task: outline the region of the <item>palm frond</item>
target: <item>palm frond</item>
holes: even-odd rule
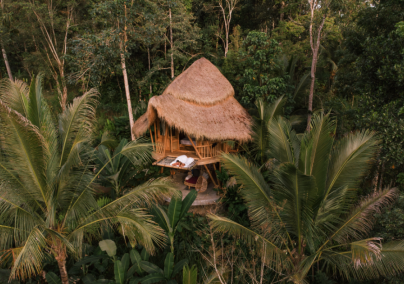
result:
[[[28,117],[29,107],[28,103],[29,95],[29,86],[24,82],[20,80],[16,80],[13,82],[8,79],[4,79],[0,81],[0,100],[11,109],[19,113],[24,117]]]
[[[88,186],[89,182],[93,177],[93,174],[88,172],[85,168],[80,170],[74,171],[70,174],[68,180],[57,183],[60,185],[58,193],[54,200],[59,206],[65,210],[64,217],[62,224],[71,230],[92,212],[99,208],[94,196],[94,190]]]
[[[14,233],[16,229],[15,227],[6,225],[0,224],[0,232],[1,236],[0,241],[0,250],[3,251],[11,247],[13,247],[13,243]],[[0,259],[0,263],[2,262]]]
[[[352,257],[353,265],[357,268],[361,266],[368,266],[373,264],[374,260],[381,258],[381,248],[382,250],[381,238],[375,238],[364,239],[353,242],[350,245]]]
[[[45,176],[46,164],[46,144],[38,129],[34,126],[23,116],[7,107],[1,100],[0,102],[0,127],[2,130],[4,150],[9,161],[14,161],[11,163],[7,163],[9,167],[16,167],[13,171],[18,171],[19,178],[25,186],[29,193],[34,196],[38,200],[46,203],[46,198],[48,189]]]
[[[73,101],[59,117],[59,133],[61,141],[61,157],[59,166],[62,166],[68,159],[74,147],[78,147],[84,141],[88,142],[92,139],[94,128],[97,100],[96,100],[98,93],[96,89],[92,89],[83,95],[83,96],[75,98]],[[77,155],[77,149],[74,155]]]
[[[218,216],[213,214],[208,214],[207,217],[211,220],[209,223],[214,232],[224,233],[228,233],[232,235],[237,238],[240,238],[244,240],[250,245],[254,245],[258,247],[257,253],[261,255],[266,254],[266,257],[271,265],[272,266],[281,266],[284,268],[291,265],[290,260],[285,252],[279,246],[279,244],[276,244],[265,238],[260,234],[237,223],[227,218]],[[265,250],[261,249],[265,246]]]
[[[131,161],[133,165],[138,166],[149,161],[150,161],[151,157],[152,148],[152,144],[149,142],[144,138],[140,138],[135,140],[131,141],[124,146],[120,151],[116,153],[114,151],[114,156],[121,154],[125,156]]]
[[[39,74],[36,78],[32,80],[29,90],[29,105],[28,114],[27,118],[31,121],[32,124],[36,126],[40,129],[41,128],[42,116],[42,81],[43,75]]]
[[[224,168],[228,170],[230,174],[234,175],[238,183],[243,185],[241,192],[242,197],[246,202],[249,209],[250,218],[256,227],[268,222],[280,222],[283,220],[273,220],[273,218],[277,218],[277,207],[272,198],[271,199],[270,189],[263,177],[256,167],[250,163],[245,158],[235,155],[222,153],[221,161]]]
[[[133,247],[137,244],[141,244],[149,253],[154,253],[155,249],[155,244],[161,248],[165,244],[166,238],[164,230],[157,225],[153,220],[152,222],[152,216],[147,214],[145,210],[141,209],[129,209],[119,213],[116,218],[112,222],[118,225],[122,235],[127,236]]]
[[[14,279],[18,278],[23,280],[28,278],[39,273],[42,269],[42,265],[45,257],[43,249],[45,248],[46,244],[46,239],[42,232],[36,227],[32,230],[24,244],[13,265],[11,272],[10,278]]]
[[[357,188],[361,178],[370,166],[370,161],[375,155],[378,146],[378,142],[374,132],[367,131],[363,131],[348,135],[339,141],[332,151],[330,161],[330,168],[329,168],[324,199],[327,199],[328,195],[334,190],[346,186],[350,189]]]
[[[172,184],[170,180],[166,178],[161,178],[151,181],[150,181],[138,186],[119,198],[94,211],[94,212],[81,221],[69,235],[69,240],[71,240],[76,248],[81,246],[82,238],[86,229],[91,229],[96,225],[102,223],[107,223],[110,225],[114,223],[117,217],[121,214],[127,214],[128,210],[132,209],[134,205],[150,205],[164,196],[168,196],[178,191]],[[134,232],[131,232],[132,236],[136,236]]]
[[[300,151],[299,169],[305,174],[315,176],[317,187],[320,192],[324,193],[326,184],[328,166],[329,166],[330,153],[334,142],[333,135],[335,131],[336,127],[335,121],[332,121],[329,116],[322,113],[313,115],[311,126],[311,131],[305,133],[302,139]]]
[[[253,143],[252,152],[255,157],[261,164],[265,162],[266,158],[269,141],[269,137],[268,126],[273,119],[283,114],[283,109],[286,99],[282,96],[274,102],[270,104],[266,103],[261,97],[255,103],[258,111],[258,115],[255,119],[253,126],[253,133],[252,135],[253,139]]]
[[[305,91],[308,86],[310,82],[311,77],[310,76],[310,72],[306,72],[300,79],[299,82],[295,88],[293,96],[293,99],[300,95]]]
[[[275,170],[274,176],[276,177],[275,186],[273,193],[274,198],[278,204],[284,203],[281,213],[281,217],[285,224],[286,228],[290,234],[296,237],[299,248],[303,242],[302,237],[313,236],[313,215],[318,205],[318,191],[315,179],[314,177],[305,175],[295,167],[295,165],[289,163],[285,163]],[[314,246],[314,244],[309,243],[309,245]],[[307,238],[308,242],[311,238]]]
[[[355,256],[352,250],[343,252],[335,251],[323,252],[322,259],[325,264],[326,272],[329,274],[339,274],[348,280],[352,278],[354,279],[361,280],[376,279],[380,277],[385,277],[397,275],[404,271],[404,241],[394,241],[381,245],[381,247],[377,244],[377,253],[372,253],[366,250],[366,248],[362,245],[362,249],[365,254],[359,257],[365,262],[354,265]],[[356,259],[358,256],[358,252],[356,252]]]
[[[100,146],[102,145],[107,147],[110,148],[115,148],[117,145],[118,144],[116,139],[112,136],[111,135],[108,131],[105,131],[102,135],[100,144],[98,145]]]
[[[280,117],[279,118],[273,119],[269,125],[268,130],[270,134],[269,137],[270,141],[268,149],[269,149],[269,156],[276,159],[280,163],[290,163],[297,164],[300,150],[300,141],[297,136],[295,131],[292,128],[289,122]]]
[[[368,234],[373,227],[374,219],[373,215],[380,212],[382,208],[393,203],[398,194],[398,190],[394,188],[392,189],[388,188],[377,192],[375,192],[363,200],[348,216],[338,227],[337,230],[330,235],[326,243],[330,241],[334,241],[338,243],[343,243],[349,240],[354,240],[362,238]],[[325,248],[325,245],[321,246]]]

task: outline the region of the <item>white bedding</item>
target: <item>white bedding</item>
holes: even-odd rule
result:
[[[194,159],[190,157],[188,157],[185,155],[181,155],[174,159],[174,161],[170,163],[171,167],[175,162],[176,164],[177,160],[186,165],[183,167],[186,168],[190,166],[194,161]]]

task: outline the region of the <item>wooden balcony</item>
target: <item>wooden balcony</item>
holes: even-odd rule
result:
[[[231,148],[226,142],[220,141],[198,140],[191,137],[185,133],[180,133],[180,131],[176,129],[168,127],[164,127],[164,131],[161,131],[160,123],[159,119],[154,125],[155,132],[150,129],[150,133],[154,146],[153,157],[156,161],[154,164],[161,167],[176,168],[169,165],[171,164],[166,162],[168,157],[172,157],[174,158],[183,155],[195,159],[195,163],[194,166],[203,166],[209,175],[216,187],[217,187],[219,183],[215,181],[212,174],[207,167],[208,164],[213,164],[214,169],[216,169],[216,163],[220,162],[220,157],[221,153],[237,152],[239,150]],[[187,169],[183,168],[181,169],[185,170]]]

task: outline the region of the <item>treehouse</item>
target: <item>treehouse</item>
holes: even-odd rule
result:
[[[136,121],[133,127],[133,132],[137,138],[149,130],[154,147],[153,157],[156,165],[173,169],[179,168],[172,165],[178,157],[184,155],[194,161],[179,169],[188,170],[200,166],[208,173],[215,186],[219,184],[213,177],[213,170],[220,166],[219,161],[220,152],[237,152],[239,144],[251,140],[251,120],[249,114],[237,101],[234,97],[234,90],[230,83],[212,63],[205,58],[201,58],[195,62],[172,82],[160,96],[152,97],[149,102],[147,111]]]

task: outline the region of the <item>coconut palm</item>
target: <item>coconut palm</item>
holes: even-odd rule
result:
[[[98,238],[101,230],[107,226],[115,228],[133,244],[138,242],[151,252],[156,244],[161,245],[164,240],[164,233],[138,205],[150,203],[162,193],[172,190],[165,180],[160,179],[138,186],[119,198],[101,207],[97,203],[93,184],[97,177],[93,172],[91,167],[93,152],[89,145],[93,136],[97,98],[97,92],[92,90],[77,98],[59,115],[57,124],[53,124],[51,112],[42,95],[40,75],[29,86],[21,81],[3,81],[0,88],[0,177],[0,248],[3,253],[1,259],[12,258],[11,278],[26,279],[42,271],[42,263],[46,255],[53,255],[58,264],[63,284],[69,282],[65,263],[69,253],[79,258],[83,239]],[[117,154],[123,154],[135,164],[148,158],[150,153],[150,144],[138,140],[127,144]]]
[[[251,157],[261,165],[265,163],[268,159],[269,136],[268,127],[272,120],[277,117],[283,114],[283,108],[286,101],[282,96],[275,101],[271,104],[267,103],[261,98],[257,99],[255,103],[257,110],[257,114],[254,118],[252,141],[252,145],[245,150],[250,149],[251,153]]]
[[[269,103],[260,98],[255,102],[256,108],[256,114],[254,117],[254,121],[252,131],[252,138],[251,144],[246,144],[243,148],[249,155],[257,164],[262,165],[269,160],[270,135],[269,130],[269,126],[273,120],[279,117],[284,115],[284,106],[287,100],[284,96],[278,97],[278,99],[271,103]],[[291,116],[288,121],[293,125],[299,124],[301,121],[301,117],[297,116]]]
[[[311,131],[298,136],[292,129],[290,123],[280,117],[271,122],[268,130],[271,142],[269,148],[272,166],[271,183],[267,183],[258,169],[244,158],[229,154],[223,154],[222,159],[223,165],[233,174],[242,186],[241,193],[248,207],[252,228],[247,228],[235,222],[217,215],[210,215],[212,228],[218,232],[228,232],[258,246],[257,252],[261,253],[262,261],[273,270],[279,273],[284,283],[306,283],[308,273],[312,267],[319,267],[328,273],[349,279],[369,279],[393,274],[404,270],[404,242],[398,241],[383,244],[381,238],[369,236],[374,222],[373,214],[392,203],[398,194],[396,189],[387,188],[373,193],[358,201],[357,193],[361,179],[368,169],[377,149],[378,141],[373,132],[363,131],[349,134],[338,142],[334,138],[335,124],[328,115],[316,114],[313,118]]]

